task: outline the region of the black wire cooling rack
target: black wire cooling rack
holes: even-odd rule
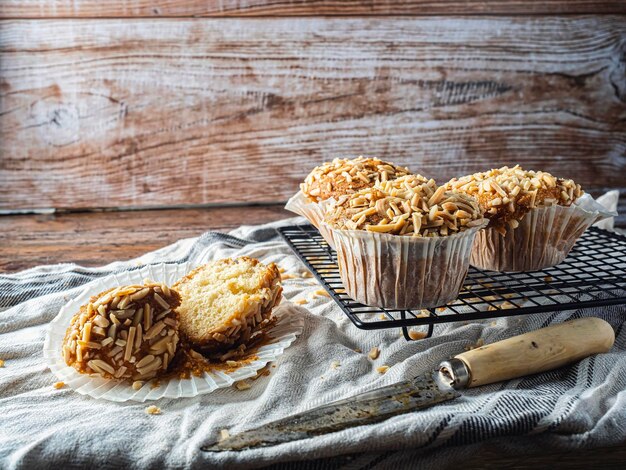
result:
[[[279,227],[279,232],[296,254],[311,271],[356,327],[363,329],[401,328],[406,339],[412,340],[407,327],[422,325],[428,325],[427,337],[432,335],[434,324],[575,309],[615,304],[626,304],[626,237],[596,228],[588,229],[578,241],[564,262],[556,266],[539,271],[516,273],[500,273],[470,268],[458,299],[444,306],[420,310],[392,310],[366,306],[355,301],[346,294],[340,278],[335,253],[321,236],[315,227],[308,225]]]

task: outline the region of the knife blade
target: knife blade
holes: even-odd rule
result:
[[[606,352],[612,347],[614,340],[614,329],[606,322],[598,318],[590,317],[570,321],[513,337],[459,354],[450,360],[445,360],[433,371],[422,374],[412,379],[366,392],[353,397],[328,404],[245,431],[201,448],[208,452],[233,451],[270,446],[339,431],[351,427],[376,423],[397,415],[418,410],[457,398],[460,390],[511,379],[558,368],[594,354]]]

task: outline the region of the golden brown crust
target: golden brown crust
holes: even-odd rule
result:
[[[437,187],[433,179],[423,184],[407,184],[391,182],[384,184],[378,184],[373,188],[367,188],[341,199],[327,208],[326,222],[335,228],[349,230],[363,230],[382,233],[420,237],[447,236],[481,224],[483,219],[477,201],[472,197],[458,191],[447,191],[442,187]],[[387,192],[377,188],[386,188]]]
[[[344,195],[351,194],[364,188],[372,187],[376,182],[392,180],[405,175],[409,175],[410,171],[406,168],[397,166],[391,163],[375,158],[358,157],[354,159],[335,159],[313,169],[301,185],[301,190],[310,201],[317,202],[331,198],[337,198]]]
[[[122,286],[106,290],[90,298],[89,302],[81,307],[78,313],[74,315],[66,332],[62,348],[65,362],[76,369],[79,373],[90,374],[96,373],[106,378],[144,380],[154,377],[166,370],[175,353],[178,342],[178,323],[176,309],[181,301],[180,295],[174,290],[164,285],[150,282],[143,285]]]
[[[234,309],[215,327],[200,331],[192,322],[192,309],[186,302],[185,293],[187,289],[187,284],[206,269],[211,269],[211,263],[198,267],[177,282],[173,287],[183,292],[183,301],[179,310],[180,327],[181,335],[193,346],[209,352],[225,350],[240,344],[244,344],[269,321],[273,308],[281,301],[282,287],[280,283],[280,273],[277,266],[273,262],[266,266],[257,259],[246,257],[240,257],[235,259],[228,258],[214,262],[229,265],[240,263],[246,263],[253,267],[260,264],[265,266],[265,270],[257,285],[252,287],[254,292],[247,296],[242,307]]]
[[[492,227],[504,235],[507,229],[514,229],[519,225],[519,221],[532,209],[556,204],[564,206],[569,206],[577,200],[583,193],[581,186],[568,179],[557,178],[547,172],[539,171],[525,171],[517,164],[514,168],[504,167],[453,179],[446,184],[447,188],[462,191],[473,196],[477,199],[486,218],[490,219],[489,227]]]

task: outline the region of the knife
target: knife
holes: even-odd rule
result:
[[[543,372],[561,367],[592,355],[609,351],[614,343],[614,331],[608,323],[598,318],[589,317],[569,321],[513,337],[456,355],[451,359],[442,361],[436,370],[397,384],[383,387],[298,414],[228,437],[213,444],[201,448],[207,452],[234,451],[275,445],[338,431],[346,428],[379,422],[393,416],[421,409],[456,398],[461,395],[457,391]]]

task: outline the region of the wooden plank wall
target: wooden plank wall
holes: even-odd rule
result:
[[[148,207],[285,201],[312,166],[335,156],[367,154],[395,161],[439,180],[500,165],[518,163],[576,179],[595,195],[613,187],[622,190],[621,209],[626,211],[626,3],[583,1],[356,2],[332,1],[245,1],[56,0],[0,1],[0,162],[0,209]]]

